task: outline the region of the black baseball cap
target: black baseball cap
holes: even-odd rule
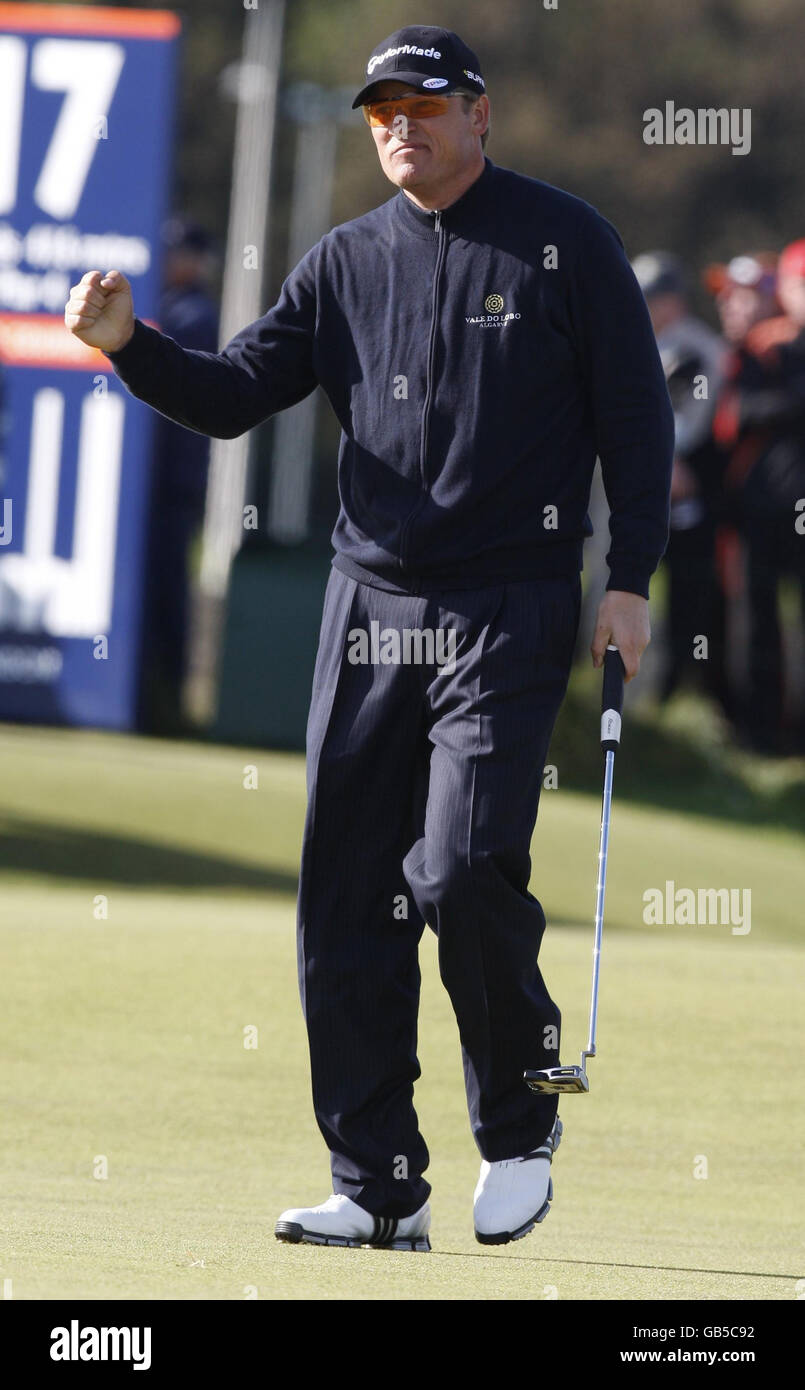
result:
[[[682,263],[678,257],[666,251],[650,251],[637,256],[631,265],[645,298],[669,293],[684,294],[687,289],[687,279]]]
[[[353,110],[366,102],[373,86],[379,82],[391,79],[411,85],[427,92],[465,87],[482,95],[486,91],[477,56],[454,32],[434,26],[409,26],[393,33],[374,49],[367,63],[366,74],[370,80],[360,91],[352,104]]]
[[[214,250],[214,240],[201,224],[189,218],[178,216],[173,216],[163,223],[161,229],[161,238],[163,246],[172,250],[189,250],[200,253]]]

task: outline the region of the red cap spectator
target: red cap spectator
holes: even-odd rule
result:
[[[800,239],[788,245],[780,255],[777,280],[777,296],[787,316],[798,329],[805,328],[805,239]]]
[[[735,346],[744,342],[754,325],[778,313],[778,305],[775,292],[777,256],[769,251],[736,256],[725,265],[711,265],[703,272],[703,281],[706,287],[715,297],[724,337],[730,345]]]

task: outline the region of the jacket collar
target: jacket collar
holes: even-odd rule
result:
[[[442,224],[450,231],[459,232],[469,219],[473,219],[490,198],[495,167],[491,160],[485,156],[484,170],[458,200],[442,211]],[[392,204],[405,227],[416,235],[432,237],[435,229],[435,212],[421,209],[400,189]]]

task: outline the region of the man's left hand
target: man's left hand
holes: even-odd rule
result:
[[[638,594],[613,589],[606,592],[599,606],[595,630],[591,648],[593,663],[596,668],[602,665],[607,645],[612,644],[619,649],[625,668],[625,682],[630,681],[638,672],[642,655],[651,638],[648,601]]]

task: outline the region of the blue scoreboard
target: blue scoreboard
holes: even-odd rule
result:
[[[127,394],[103,354],[82,344],[64,327],[63,314],[70,287],[89,269],[120,269],[130,280],[139,317],[155,321],[160,287],[159,228],[167,212],[179,19],[169,12],[51,4],[0,3],[0,555],[0,717],[129,729],[135,719],[153,413]]]

